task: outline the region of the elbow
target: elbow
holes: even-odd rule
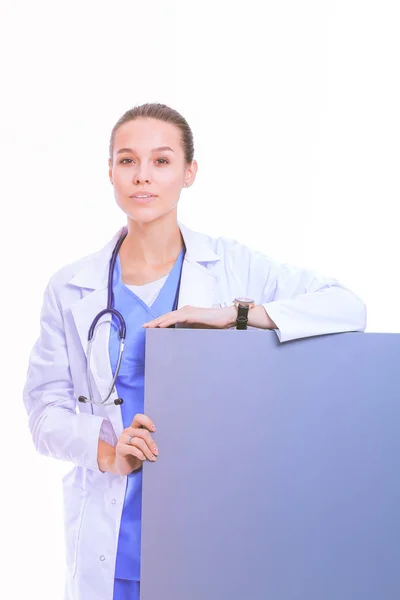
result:
[[[29,427],[34,446],[37,452],[42,455],[47,456],[51,455],[49,442],[47,432],[46,421],[48,417],[47,411],[44,411],[39,414],[38,415],[35,411],[29,415]]]
[[[68,444],[70,432],[68,427],[69,423],[69,419],[72,415],[70,410],[63,408],[61,409],[51,404],[45,405],[38,403],[38,406],[33,409],[29,414],[29,427],[35,449],[40,455],[67,459],[60,450],[69,445]]]
[[[367,308],[362,299],[349,290],[344,288],[335,288],[340,293],[341,301],[339,304],[340,311],[348,325],[344,330],[356,332],[364,332],[367,324]]]
[[[360,304],[359,311],[359,327],[356,331],[364,332],[366,328],[367,324],[367,309],[365,304],[362,300],[358,299]]]
[[[39,454],[48,455],[47,445],[47,433],[46,429],[48,429],[47,421],[49,416],[49,407],[42,401],[37,392],[37,387],[34,386],[30,379],[28,379],[23,392],[23,398],[28,418],[28,425],[34,447]]]

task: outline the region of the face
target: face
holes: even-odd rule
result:
[[[159,219],[176,210],[182,188],[191,185],[194,181],[198,166],[195,161],[189,166],[185,161],[180,129],[173,124],[150,118],[140,118],[123,124],[117,131],[115,137],[112,160],[109,160],[109,176],[114,188],[114,194],[118,205],[129,218],[137,222],[146,223]]]

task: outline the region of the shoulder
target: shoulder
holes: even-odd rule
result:
[[[196,255],[190,252],[192,259],[208,263],[207,268],[212,269],[230,288],[243,291],[239,295],[251,295],[258,297],[256,291],[264,287],[266,281],[276,279],[278,268],[277,264],[267,256],[256,250],[251,249],[246,245],[228,236],[220,236],[216,237],[202,233],[190,231],[185,228],[182,232],[196,250]]]
[[[82,276],[91,274],[95,277],[99,274],[99,270],[106,267],[110,256],[121,233],[122,229],[120,229],[105,246],[98,250],[68,264],[63,266],[54,273],[50,278],[48,286],[56,292],[61,290],[69,284],[74,285],[76,280]],[[91,277],[84,277],[90,282]]]
[[[98,252],[94,252],[73,262],[63,266],[59,268],[56,272],[51,275],[49,282],[50,286],[55,289],[61,287],[66,284],[78,274],[90,261],[94,259]]]
[[[206,249],[215,254],[215,259],[219,259],[226,263],[235,265],[235,268],[248,265],[250,262],[254,264],[263,264],[267,269],[269,265],[277,264],[272,259],[261,252],[253,249],[237,240],[226,236],[211,236],[205,233],[192,230],[180,223],[182,233],[188,246],[195,248],[198,256],[200,256],[202,249],[205,256],[207,254]]]
[[[196,231],[179,222],[179,225],[187,247],[191,251],[196,251],[197,254],[202,251],[206,253],[207,248],[221,258],[224,256],[241,254],[246,255],[252,251],[245,245],[230,237],[222,236],[215,237],[202,232]]]

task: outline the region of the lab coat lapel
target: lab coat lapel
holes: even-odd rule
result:
[[[196,262],[193,262],[189,259],[185,259],[183,265],[180,291],[178,303],[178,309],[186,305],[211,308],[217,301],[217,296],[218,280],[215,274],[204,266]]]
[[[71,312],[81,344],[87,359],[88,333],[95,316],[107,307],[107,286],[109,263],[113,250],[123,230],[122,227],[106,246],[87,261],[83,269],[76,274],[68,283],[83,289],[83,297],[71,307]],[[109,337],[111,317],[105,314],[100,321],[95,334],[91,357],[91,363],[92,385],[94,397],[97,402],[106,397],[113,378],[109,356]],[[122,432],[123,426],[120,406],[112,405],[102,407],[94,406],[94,411],[98,413],[104,411],[111,422],[118,438]],[[109,400],[115,400],[118,396],[114,391]],[[86,395],[88,395],[87,387],[85,382]]]
[[[185,259],[183,264],[180,291],[178,303],[178,309],[186,305],[211,308],[221,300],[218,296],[219,289],[218,286],[219,281],[216,273],[210,268],[216,263],[220,261],[220,257],[213,251],[208,237],[202,234],[193,231],[179,222],[179,225],[186,249]]]

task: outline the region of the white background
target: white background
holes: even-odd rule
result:
[[[400,331],[397,220],[399,198],[400,118],[399,62],[400,50],[400,10],[397,2],[360,0],[292,0],[255,2],[131,1],[26,1],[0,4],[1,108],[0,114],[1,192],[1,306],[2,322],[1,371],[3,399],[1,507],[2,557],[1,598],[62,599],[64,564],[61,477],[71,466],[35,454],[21,397],[29,353],[39,331],[39,313],[46,281],[57,268],[103,246],[125,220],[115,203],[107,172],[109,134],[114,124],[129,107],[148,101],[165,102],[180,111],[192,126],[200,169],[195,186],[182,194],[179,218],[190,227],[207,233],[232,237],[281,261],[306,266],[336,277],[367,301],[369,331],[394,332]]]

